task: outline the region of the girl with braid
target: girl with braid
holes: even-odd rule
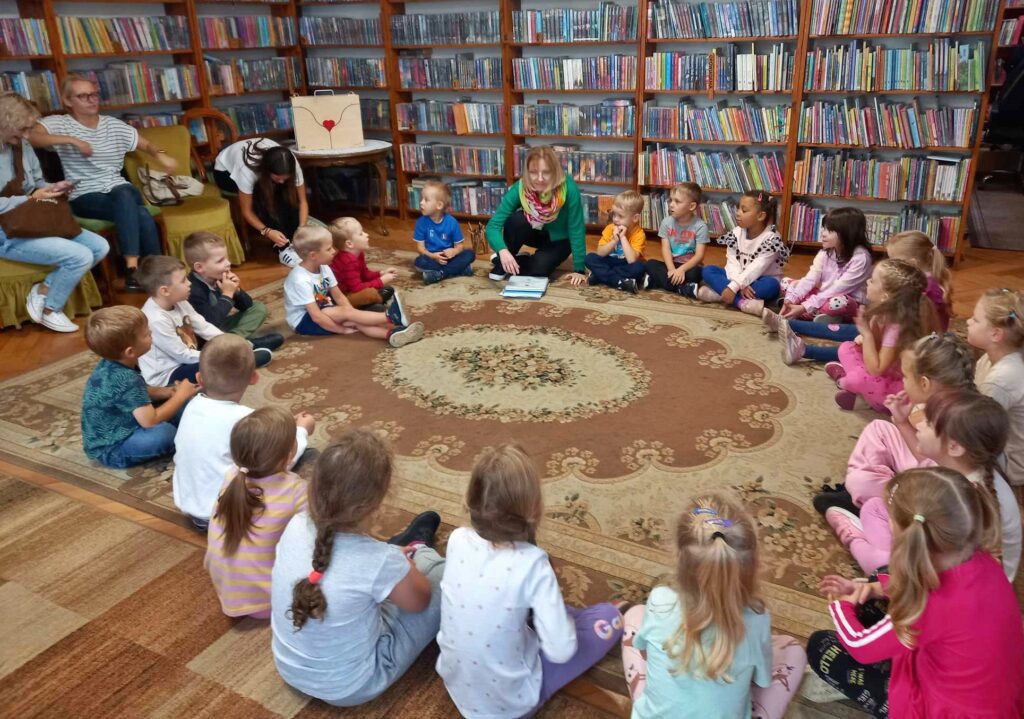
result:
[[[299,513],[290,521],[279,542],[272,577],[271,615],[272,647],[275,663],[283,680],[294,688],[335,706],[356,706],[374,699],[399,679],[437,634],[440,614],[440,582],[445,562],[431,546],[441,518],[432,511],[416,516],[405,531],[384,543],[369,536],[366,530],[391,487],[392,455],[384,441],[373,431],[361,429],[347,432],[320,454],[309,486],[308,511]]]
[[[888,573],[871,583],[832,575],[822,579],[819,590],[831,600],[828,610],[837,630],[816,632],[808,640],[809,667],[839,693],[824,700],[849,698],[876,717],[898,717],[902,719],[1018,719],[1024,715],[1024,628],[1013,589],[992,553],[999,545],[998,513],[989,494],[954,470],[945,468],[918,468],[899,474],[889,483],[884,500],[892,520],[893,544]],[[888,599],[888,613],[878,622],[866,627],[857,614],[860,606],[871,599]]]

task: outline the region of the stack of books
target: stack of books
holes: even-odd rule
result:
[[[6,54],[11,55],[45,55],[50,54],[51,48],[45,24],[45,20],[33,18],[0,18],[0,59]]]
[[[512,106],[512,132],[518,135],[546,135],[612,137],[621,137],[631,141],[635,128],[636,109],[632,100],[610,99],[595,105],[580,106],[564,103],[517,105]]]
[[[979,112],[976,101],[971,107],[943,107],[920,109],[916,99],[908,103],[894,103],[880,102],[876,96],[870,104],[862,103],[861,98],[845,99],[840,103],[821,102],[804,103],[801,109],[798,141],[802,143],[818,143],[852,145],[868,147],[913,148],[937,146],[970,148],[973,143]]]
[[[319,87],[350,87],[385,88],[385,62],[383,58],[349,58],[327,57],[306,57],[306,66],[309,85]]]
[[[498,134],[504,132],[503,113],[503,103],[450,102],[427,100],[417,100],[409,103],[400,103],[396,105],[399,128],[404,131],[450,132],[456,134]]]
[[[648,7],[648,37],[653,38],[719,38],[765,36],[774,37],[795,35],[798,29],[799,15],[796,0],[740,0],[731,2],[692,2],[654,1]]]
[[[907,0],[903,2],[881,2],[877,0],[814,0],[811,12],[811,33],[818,35],[847,35],[966,32],[989,31],[993,29],[1000,4],[999,0],[959,0],[953,3],[946,0]]]
[[[445,174],[475,174],[493,176],[504,176],[504,148],[476,147],[435,143],[422,144],[406,143],[400,147],[403,168],[410,172],[423,172]]]
[[[653,102],[646,103],[644,109],[644,135],[649,138],[760,143],[785,143],[787,138],[791,106],[787,104],[761,106],[752,100],[745,100],[738,106],[721,101],[715,106],[696,106],[691,100],[686,99],[671,107],[658,106]]]
[[[796,162],[793,191],[800,194],[836,195],[840,197],[862,197],[893,201],[914,201],[962,202],[971,165],[970,157],[955,158],[936,155],[921,157],[903,157],[887,160],[866,156],[855,156],[846,151],[837,153],[806,150]]]
[[[191,50],[187,16],[135,17],[57,17],[61,38],[61,42],[66,54],[105,54],[170,50]]]
[[[300,18],[300,32],[303,43],[309,46],[326,45],[382,45],[382,32],[379,18],[349,18],[341,17],[305,16]]]
[[[291,18],[264,16],[218,17],[203,16],[198,19],[200,39],[204,49],[218,49],[291,46],[296,44],[295,26]]]
[[[625,90],[632,91],[636,89],[637,69],[637,57],[633,54],[574,58],[566,57],[555,58],[547,57],[513,58],[513,81],[516,89],[543,90]]]
[[[395,45],[415,45],[496,44],[500,42],[500,15],[498,11],[489,12],[471,12],[457,13],[397,15],[392,17],[392,40]]]
[[[509,278],[508,282],[501,292],[501,297],[516,299],[540,299],[545,294],[549,281],[547,277],[529,277],[520,275],[516,275]]]
[[[681,51],[655,52],[645,65],[645,87],[649,90],[716,90],[724,92],[791,92],[794,67],[794,56],[791,48],[779,43],[766,52],[758,53],[754,44],[750,46],[751,53],[740,52],[735,45],[716,48],[705,54],[695,54]]]
[[[154,67],[141,62],[111,63],[103,69],[86,71],[80,74],[98,85],[103,103],[118,105],[138,104],[195,98],[199,96],[199,84],[195,65],[180,65],[172,67]]]
[[[0,73],[0,91],[7,92],[15,92],[35,103],[42,113],[60,109],[62,105],[60,98],[55,74],[51,71],[47,71],[15,72],[6,72]]]
[[[676,148],[667,148],[656,145],[647,149],[639,156],[640,184],[668,186],[687,181],[696,183],[706,190],[725,190],[736,192],[751,190],[763,190],[771,192],[781,192],[783,188],[782,170],[785,166],[785,156],[782,152],[748,155],[731,152],[692,152]]]
[[[513,42],[534,44],[589,42],[599,41],[608,42],[612,41],[633,42],[637,39],[637,6],[623,7],[611,2],[602,2],[598,9],[557,8],[538,10],[513,10]]]
[[[502,85],[502,57],[487,57],[475,58],[472,53],[461,53],[452,58],[432,58],[417,54],[401,56],[398,60],[401,89],[433,88],[451,88],[459,90],[480,89],[500,89]]]

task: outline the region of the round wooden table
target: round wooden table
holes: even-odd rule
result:
[[[387,177],[386,158],[392,147],[390,142],[372,139],[366,139],[362,145],[338,149],[302,151],[292,148],[297,160],[303,168],[305,177],[310,184],[314,198],[320,198],[317,189],[317,171],[322,168],[364,165],[376,170],[378,186],[380,234],[385,235],[390,234],[384,222],[385,213]],[[372,215],[372,199],[368,189],[367,194],[367,212]]]

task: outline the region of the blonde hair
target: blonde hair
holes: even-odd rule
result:
[[[19,132],[24,128],[33,126],[40,117],[40,113],[37,107],[19,94],[12,92],[0,93],[0,131],[4,134]]]
[[[963,340],[953,333],[938,334],[934,332],[919,339],[907,350],[910,354],[914,374],[918,377],[925,377],[945,390],[959,388],[974,389],[974,362],[972,350]]]
[[[466,502],[472,526],[482,538],[492,542],[535,541],[536,531],[543,513],[543,503],[539,478],[535,466],[523,449],[516,444],[504,444],[494,448],[486,448],[477,459],[472,470],[466,497]]]
[[[1024,296],[1020,291],[1009,289],[990,289],[985,292],[980,299],[985,317],[992,326],[1004,330],[1004,342],[1011,347],[1019,349],[1024,346]]]
[[[904,348],[924,335],[937,325],[936,312],[933,304],[925,294],[927,286],[927,279],[924,273],[911,263],[895,259],[885,259],[877,264],[875,270],[880,273],[880,282],[882,289],[887,295],[887,299],[869,306],[864,313],[865,319],[884,324],[896,324],[899,328],[899,347]]]
[[[316,225],[306,225],[299,228],[294,234],[292,241],[293,248],[300,258],[304,260],[312,252],[322,249],[324,246],[333,242],[333,235],[327,228]]]
[[[907,647],[914,648],[916,631],[912,628],[926,610],[929,593],[940,586],[935,561],[941,557],[968,556],[978,549],[991,553],[998,551],[1000,528],[998,511],[990,493],[980,486],[974,485],[955,470],[941,467],[912,469],[896,475],[887,485],[886,494],[889,515],[895,528],[889,565],[890,579],[888,587],[889,615],[898,638]]]
[[[195,263],[207,260],[213,248],[226,247],[226,243],[224,239],[213,233],[204,231],[190,233],[185,239],[183,249],[186,263],[191,270]]]
[[[200,353],[199,369],[203,388],[205,393],[216,398],[243,392],[249,384],[255,369],[255,356],[251,344],[239,335],[228,333],[224,333],[208,341],[203,347]]]
[[[426,180],[421,189],[421,193],[424,194],[429,190],[438,192],[444,204],[445,211],[450,207],[451,201],[451,192],[448,185],[438,180]]]
[[[99,309],[91,314],[86,324],[85,333],[86,343],[91,350],[102,358],[114,361],[120,360],[125,350],[133,344],[142,330],[147,327],[148,321],[145,314],[137,308],[125,305],[118,305]]]
[[[360,224],[356,218],[349,216],[345,216],[337,218],[329,224],[327,228],[331,235],[335,247],[339,250],[343,250],[345,244],[352,236],[351,223]]]
[[[679,517],[676,534],[678,557],[676,579],[680,592],[682,624],[664,646],[667,655],[680,664],[674,673],[686,673],[711,679],[734,680],[727,673],[733,661],[735,650],[745,635],[744,611],[749,608],[758,613],[764,612],[764,602],[759,598],[757,585],[758,555],[756,530],[751,519],[738,503],[719,495],[713,494],[695,500],[690,508]],[[714,636],[707,649],[702,641],[705,630],[713,630]]]
[[[926,274],[936,279],[943,291],[943,300],[949,317],[954,316],[953,307],[953,297],[952,274],[947,265],[944,255],[925,233],[915,230],[908,230],[891,235],[886,244],[887,257],[908,261]]]
[[[60,87],[60,97],[67,102],[70,98],[74,83],[86,83],[98,88],[97,83],[85,76],[80,74],[72,73],[66,76],[61,82]]]
[[[701,186],[697,183],[693,182],[682,182],[673,186],[670,191],[670,195],[682,194],[687,196],[690,200],[698,205],[702,204],[703,194]]]
[[[614,204],[625,211],[631,216],[641,214],[644,206],[644,199],[638,192],[631,190],[627,190],[615,196]]]
[[[523,174],[528,173],[531,164],[539,160],[544,161],[551,171],[551,186],[546,190],[550,191],[562,185],[566,181],[566,177],[564,169],[555,151],[549,146],[545,145],[530,147],[527,153],[523,165]]]
[[[187,269],[183,262],[177,258],[165,255],[151,255],[143,258],[139,263],[136,277],[141,287],[146,291],[149,296],[154,297],[160,288],[168,285],[172,282],[174,273],[178,271],[183,271],[187,273]]]

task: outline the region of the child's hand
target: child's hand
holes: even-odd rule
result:
[[[724,304],[731,305],[734,300],[736,296],[736,292],[728,287],[722,292],[722,301]]]
[[[186,399],[193,397],[198,391],[198,386],[187,380],[182,380],[175,383],[173,390],[173,396],[180,396]]]
[[[864,582],[858,582],[836,575],[826,575],[821,581],[819,585],[819,591],[823,596],[836,597],[840,597],[850,595],[856,591],[858,585],[863,586],[869,586]]]
[[[801,304],[784,303],[782,310],[779,315],[787,319],[793,319],[798,318],[806,312],[806,308]]]
[[[859,335],[855,337],[853,341],[855,345],[860,346],[864,345],[863,344],[863,335]]]
[[[566,280],[573,286],[578,286],[582,285],[586,283],[586,277],[583,273],[574,272],[566,275]]]
[[[906,392],[902,391],[896,394],[888,395],[883,402],[884,406],[891,412],[891,419],[894,424],[901,424],[907,422],[912,408],[912,404]]]
[[[681,265],[668,272],[668,279],[671,285],[678,285],[684,282],[685,278],[685,272]]]
[[[310,413],[303,410],[294,416],[297,426],[306,429],[307,433],[311,434],[314,430],[316,424],[314,416]]]
[[[447,259],[451,259],[456,255],[456,251],[454,247],[450,248],[447,248],[440,253]]]
[[[431,257],[441,265],[446,265],[448,262],[448,257],[442,252],[432,253]]]
[[[217,281],[217,286],[221,293],[228,298],[232,298],[235,293],[239,288],[239,284],[228,277],[232,274],[226,271],[224,275],[220,280]]]
[[[748,299],[756,299],[757,297],[756,293],[751,286],[748,286],[741,288],[740,293],[743,298]]]
[[[240,279],[237,274],[229,269],[225,271],[224,277],[235,283],[241,289],[241,283]]]
[[[397,271],[390,269],[382,272],[380,279],[383,284],[388,284],[392,282],[396,279],[397,275]]]
[[[865,311],[862,305],[858,310],[853,322],[862,336],[870,332],[870,326],[868,321],[865,316]]]

